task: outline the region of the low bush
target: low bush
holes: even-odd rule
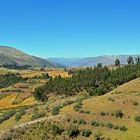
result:
[[[78,124],[83,124],[84,125],[88,123],[83,119],[80,119],[78,122]]]
[[[67,130],[68,136],[72,138],[77,137],[80,133],[79,127],[75,125],[70,125]]]
[[[140,122],[140,115],[138,115],[134,117],[134,119],[136,122]]]
[[[113,124],[109,122],[109,123],[106,124],[106,127],[110,129],[111,129],[115,126]]]
[[[56,124],[52,123],[54,124],[51,124],[51,126],[49,130],[51,131],[51,133],[53,136],[60,135],[64,132],[64,129]]]
[[[84,110],[80,110],[79,113],[85,113],[85,111]]]
[[[85,111],[86,114],[90,114],[90,111]]]
[[[124,113],[120,110],[117,110],[114,112],[114,116],[117,118],[123,118],[124,117]]]
[[[88,137],[93,133],[88,129],[83,129],[82,131],[81,129],[82,136],[87,137]]]
[[[105,116],[107,114],[104,112],[100,112],[101,117],[102,116]]]
[[[57,106],[53,108],[51,113],[52,113],[53,116],[58,115],[60,111],[61,107],[62,106]]]
[[[105,136],[104,138],[103,136],[99,131],[98,133],[94,135],[95,140],[105,140]]]
[[[127,131],[127,128],[125,126],[121,126],[119,127],[120,131]]]
[[[135,106],[139,105],[138,104],[138,102],[134,101],[133,104]]]
[[[94,120],[92,122],[91,120],[91,125],[96,127],[100,126],[100,123]]]

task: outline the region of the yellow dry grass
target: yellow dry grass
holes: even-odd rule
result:
[[[75,112],[73,109],[73,105],[68,106],[62,109],[62,114],[67,114],[71,118],[76,119],[78,120],[82,118],[83,119],[90,123],[92,119],[106,124],[110,122],[116,125],[120,125],[121,126],[125,125],[128,129],[126,132],[122,132],[118,130],[110,129],[109,129],[105,127],[94,127],[90,125],[81,125],[80,128],[88,128],[92,130],[92,132],[97,133],[99,130],[106,138],[109,137],[112,139],[125,140],[139,140],[140,136],[139,132],[140,128],[140,123],[134,121],[134,117],[140,113],[140,93],[139,94],[140,88],[140,80],[139,78],[137,79],[120,86],[112,92],[109,93],[103,96],[97,97],[93,97],[84,101],[83,100],[83,104],[82,109],[90,111],[90,114],[80,113]],[[111,115],[115,110],[122,110],[122,111],[125,115],[125,117],[121,119],[117,118],[116,117]],[[100,114],[101,112],[105,112],[109,113],[109,115],[101,116]],[[139,104],[136,106],[133,105],[133,102],[138,102]],[[83,137],[79,137],[76,139],[80,140],[84,140],[84,138]],[[94,139],[92,134],[92,136],[87,139],[90,140]],[[110,101],[109,98],[113,99],[115,101]]]
[[[54,77],[60,75],[63,77],[68,77],[68,72],[64,71],[64,69],[62,68],[48,68],[44,71],[34,70],[17,70],[2,68],[0,68],[0,73],[4,74],[3,73],[11,72],[16,73],[20,73],[21,74],[23,78],[29,77],[30,78],[36,76],[41,76],[44,72],[44,74],[47,73],[51,76]]]
[[[126,92],[126,94],[131,93],[139,92],[138,93],[140,92],[140,78],[138,78],[136,79],[131,81],[120,86],[114,90],[112,91],[108,94],[107,95],[112,94],[116,94],[119,93],[117,94],[121,93],[125,94]]]
[[[13,104],[13,102],[16,98],[18,96],[17,93],[14,93],[6,97],[1,100],[0,101],[0,110],[3,109],[7,109],[20,107],[21,106],[32,105],[38,102],[32,97],[30,97],[24,100],[24,101],[17,104]]]

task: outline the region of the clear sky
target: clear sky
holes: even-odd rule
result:
[[[47,58],[50,57],[77,57],[96,56],[101,55],[124,54],[140,54],[140,0],[0,0],[0,45],[7,45],[15,47],[26,52],[30,54]]]

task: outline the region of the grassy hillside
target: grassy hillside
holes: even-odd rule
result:
[[[0,65],[7,64],[5,63],[9,64],[24,65],[39,66],[45,65],[49,67],[58,67],[60,66],[56,64],[41,58],[29,55],[21,51],[11,47],[4,46],[0,46]]]
[[[103,96],[91,98],[82,102],[82,106],[81,110],[90,112],[89,114],[77,112],[73,109],[75,105],[68,106],[62,109],[62,114],[67,114],[70,118],[72,121],[76,119],[76,120],[83,119],[90,124],[84,125],[80,125],[80,128],[88,128],[93,132],[97,134],[99,130],[103,135],[104,137],[108,138],[115,140],[115,139],[120,140],[139,140],[140,135],[139,134],[140,126],[140,122],[137,122],[134,120],[135,116],[139,115],[140,111],[139,112],[140,102],[140,85],[140,79],[136,79],[121,86],[116,89],[110,93],[107,94]],[[115,126],[110,126],[112,125],[111,124],[120,126],[124,126],[128,129],[125,131],[120,131],[117,127],[115,130]],[[122,118],[120,118],[116,116],[116,112],[120,110],[124,115]],[[91,122],[94,120],[96,122],[94,126],[91,126]],[[76,139],[83,139],[85,138],[80,137]],[[110,125],[106,127],[106,125],[110,123]],[[89,139],[93,139],[92,135]],[[130,88],[133,87],[132,89]]]
[[[110,92],[104,95],[100,96],[89,96],[89,93],[85,90],[81,91],[73,96],[55,95],[51,94],[48,95],[48,100],[45,102],[36,101],[33,96],[33,92],[35,88],[43,84],[46,80],[42,78],[39,78],[42,74],[48,73],[52,76],[55,77],[59,75],[63,77],[68,77],[68,73],[62,69],[49,69],[46,71],[20,70],[16,70],[0,69],[2,73],[12,72],[17,73],[17,72],[23,77],[29,77],[28,81],[17,83],[11,86],[1,89],[0,90],[0,135],[2,140],[6,137],[6,139],[21,140],[29,140],[27,139],[36,140],[41,140],[48,139],[53,140],[58,139],[65,140],[69,140],[73,139],[78,140],[98,140],[97,137],[104,138],[103,140],[139,140],[140,136],[139,134],[140,126],[140,110],[139,112],[140,104],[140,78],[131,81],[119,86]],[[13,128],[9,129],[6,128]]]
[[[33,94],[32,94],[35,88],[41,85],[48,80],[42,77],[42,75],[47,73],[51,76],[54,77],[60,75],[63,77],[67,76],[68,75],[67,72],[64,71],[64,69],[59,69],[49,68],[45,71],[33,70],[16,70],[0,68],[0,72],[1,74],[12,73],[18,73],[21,77],[26,79],[26,80],[15,83],[7,87],[3,88],[0,89],[0,134],[3,129],[4,129],[12,127],[19,124],[24,123],[29,121],[34,120],[43,116],[46,116],[47,109],[46,111],[44,104],[40,103],[42,102],[37,102],[34,98]],[[55,102],[57,99],[56,97],[55,101],[53,98],[49,100]],[[39,109],[36,111],[37,107]],[[41,111],[43,113],[40,115]]]
[[[100,132],[105,139],[105,140],[109,139],[114,140],[139,140],[140,135],[139,134],[140,127],[139,122],[135,121],[135,116],[139,115],[140,97],[140,78],[129,82],[117,88],[113,91],[105,95],[98,97],[99,96],[86,99],[86,92],[83,92],[83,96],[80,94],[68,99],[75,102],[70,105],[64,106],[61,110],[58,117],[57,116],[50,119],[49,118],[44,121],[37,124],[27,125],[20,129],[15,129],[12,135],[15,139],[20,140],[22,135],[22,139],[27,139],[27,137],[31,139],[42,139],[46,136],[50,139],[73,139],[73,138],[69,136],[69,129],[75,129],[72,127],[77,126],[77,128],[80,132],[74,139],[80,140],[94,140],[96,136]],[[54,106],[59,106],[67,100],[61,98],[57,101],[54,96],[47,105],[51,108]],[[82,136],[84,129],[89,130],[92,132],[89,137]],[[75,107],[78,103],[80,106],[80,111],[75,111]],[[31,113],[27,113],[29,114],[24,116],[25,120],[31,117]],[[3,124],[11,123],[14,118],[11,118],[9,121]],[[118,112],[123,113],[122,118],[120,116]],[[56,130],[60,129],[60,134]],[[136,87],[132,89],[128,87]],[[61,134],[62,127],[64,129]],[[59,127],[55,130],[54,127]],[[54,129],[54,132],[50,131]],[[49,128],[50,130],[46,129]],[[3,127],[3,125],[0,126]]]

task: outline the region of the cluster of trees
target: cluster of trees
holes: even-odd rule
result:
[[[130,65],[136,64],[140,64],[140,56],[135,57],[135,59],[131,56],[130,55],[127,59],[127,64]],[[115,61],[115,66],[120,66],[121,64],[120,60],[117,58]]]
[[[17,73],[18,74],[14,73],[7,73],[5,74],[1,74],[0,77],[0,88],[8,87],[9,86],[14,84],[24,79]]]
[[[55,77],[54,79],[50,79],[46,84],[40,87],[35,90],[34,94],[37,100],[38,99],[44,101],[47,99],[47,95],[51,93],[56,94],[70,96],[74,95],[79,92],[85,90],[87,90],[88,91],[90,95],[94,96],[95,95],[102,95],[113,89],[119,85],[120,85],[127,82],[140,76],[140,65],[138,64],[135,64],[131,65],[127,65],[122,67],[118,67],[115,69],[110,69],[107,67],[106,66],[104,67],[101,65],[96,66],[98,67],[92,68],[88,68],[80,70],[75,71],[72,76],[72,77],[67,78],[63,78],[60,76]]]

